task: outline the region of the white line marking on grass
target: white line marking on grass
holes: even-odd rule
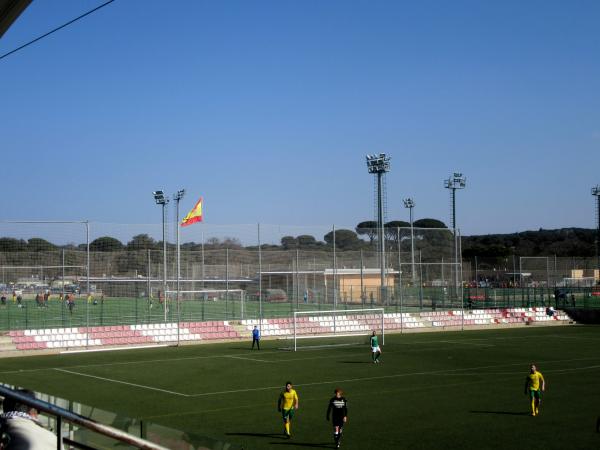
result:
[[[176,358],[167,358],[146,360],[126,361],[91,364],[78,364],[64,367],[68,369],[75,368],[82,368],[105,367],[127,365],[184,361],[221,358],[230,358],[236,356],[242,357],[248,353],[230,355],[218,355],[196,356]],[[60,369],[60,367],[41,367],[43,368],[25,369],[20,369],[4,371],[0,371],[0,374],[8,374],[28,372],[35,372],[49,370]],[[294,361],[325,359],[331,359],[331,355],[319,356],[313,357],[280,359],[272,361],[272,363],[286,363]],[[410,346],[415,345],[440,343],[445,341],[424,341],[426,342],[398,343],[394,343],[393,346],[402,345]],[[600,359],[596,357],[588,358],[548,361],[538,361],[541,362],[564,362],[590,360]],[[279,351],[268,351],[260,352],[265,355],[270,354],[282,355],[285,352]],[[522,339],[522,337],[498,337],[492,339]],[[405,351],[386,350],[386,354],[393,353],[401,353]],[[545,337],[551,337],[554,335],[541,335]],[[468,339],[471,340],[489,340],[487,339]]]
[[[591,370],[600,368],[600,365],[596,365],[592,366],[589,366],[577,368],[559,369],[551,370],[553,369],[545,370],[545,372],[550,373],[555,373],[566,372],[584,370]]]
[[[243,355],[239,354],[237,355],[221,355],[199,356],[175,358],[170,358],[147,360],[126,361],[106,363],[86,364],[78,364],[70,366],[64,366],[67,368],[83,368],[104,367],[139,364],[148,364],[164,362],[171,362],[195,360],[225,358]],[[0,374],[7,374],[25,372],[32,372],[57,369],[54,367],[44,367],[46,368],[25,369],[21,369],[6,371],[0,371]],[[282,352],[276,351],[264,351],[263,354],[279,354]]]
[[[446,343],[456,344],[465,345],[469,345],[485,347],[493,347],[496,345],[494,344],[475,343],[457,340],[451,341],[453,340],[445,340],[439,342]]]
[[[530,363],[521,363],[500,364],[484,366],[460,368],[454,369],[445,369],[434,371],[415,372],[385,375],[370,377],[365,377],[349,379],[322,381],[306,383],[297,383],[296,386],[300,387],[333,384],[349,383],[356,382],[398,378],[427,375],[453,375],[457,372],[466,372],[491,368],[518,366],[526,366]],[[246,392],[260,391],[276,389],[281,389],[281,386],[270,386],[266,387],[241,389],[190,394],[189,397],[202,397],[215,395],[232,394]],[[568,362],[595,359],[600,359],[600,358],[584,358],[582,359],[561,360],[541,361],[539,363],[547,363]],[[477,373],[472,375],[485,375],[488,373]],[[470,375],[465,373],[461,374],[457,373],[458,376],[465,375]],[[553,372],[549,369],[544,372]],[[555,371],[561,370],[557,368]]]
[[[66,373],[97,379],[104,381],[132,386],[148,390],[152,390],[184,397],[190,397],[190,395],[177,392],[173,391],[166,390],[149,386],[117,380],[98,376],[77,372],[58,368],[54,368],[53,370]]]
[[[567,336],[553,335],[549,335],[549,336],[562,339],[570,339],[585,340],[596,341],[600,340],[600,338],[594,337],[573,336]]]
[[[414,391],[422,391],[449,387],[468,386],[476,384],[489,383],[489,379],[472,381],[447,383],[423,386],[399,386],[391,388],[379,390],[375,393],[371,392],[366,393],[356,392],[353,394],[353,398],[360,397],[370,397],[382,395],[386,395],[393,392]],[[263,406],[268,406],[273,404],[272,402],[256,404],[255,402],[250,404],[224,407],[211,409],[206,409],[178,412],[160,415],[143,416],[139,419],[147,420],[170,417],[197,415],[234,410],[247,409],[251,409]],[[303,396],[303,405],[313,401],[321,402],[322,398]],[[508,380],[513,378],[512,374],[510,377],[503,378]]]
[[[235,390],[221,391],[205,392],[207,393],[190,394],[189,397],[202,397],[215,395],[230,394],[249,392],[260,391],[270,390],[277,389],[281,390],[283,386],[277,385],[279,386],[274,386],[254,388],[239,389]]]
[[[108,348],[99,348],[79,350],[72,350],[60,351],[60,354],[74,354],[83,353],[100,352],[115,351],[119,351],[139,349],[143,349],[158,348],[167,347],[170,345],[164,344],[159,344],[155,345],[144,345],[124,347]]]
[[[543,373],[551,373],[555,374],[558,373],[580,371],[589,370],[600,369],[600,365],[595,365],[593,366],[589,366],[573,368],[561,369],[545,369]],[[465,375],[474,375],[472,376],[479,375],[517,375],[527,372],[525,371],[521,371],[517,372],[488,372],[468,374],[456,374],[460,376]]]
[[[260,359],[243,357],[239,356],[231,355],[222,355],[222,357],[227,358],[237,359],[244,360],[260,362],[267,363],[271,363],[274,361],[269,361]]]

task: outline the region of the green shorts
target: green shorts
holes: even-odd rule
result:
[[[538,390],[530,389],[529,394],[530,392],[530,398],[533,399],[538,398],[536,399],[541,399],[542,395],[542,392],[539,388]]]
[[[282,409],[282,417],[284,421],[291,421],[294,415],[295,409],[293,407],[289,409]]]

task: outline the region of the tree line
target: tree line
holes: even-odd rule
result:
[[[462,254],[463,258],[482,257],[506,257],[513,254],[521,256],[542,256],[555,255],[559,257],[577,256],[584,257],[591,257],[596,255],[596,246],[597,230],[580,228],[564,228],[553,230],[526,231],[508,234],[498,234],[463,236],[461,240]],[[354,230],[340,229],[335,231],[335,244],[337,249],[341,251],[374,250],[378,237],[377,223],[373,221],[364,221],[357,224]],[[125,243],[111,236],[100,237],[90,242],[90,251],[95,252],[162,250],[163,243],[146,234],[138,234]],[[435,219],[426,218],[414,221],[415,232],[415,240],[421,248],[452,245],[452,233],[443,222]],[[0,239],[0,252],[44,252],[62,250],[86,250],[86,244],[56,245],[42,238],[32,238],[27,240],[4,237]],[[286,236],[282,237],[279,245],[265,244],[260,247],[265,250],[326,250],[332,248],[334,234],[331,230],[320,240],[311,235]],[[402,252],[410,243],[410,223],[403,221],[395,220],[386,223],[384,227],[386,247],[393,251],[399,248]],[[217,238],[208,238],[205,243],[187,242],[181,245],[182,250],[193,251],[223,249],[256,249],[257,246],[243,246],[239,239],[231,237]],[[173,250],[174,244],[168,243],[168,248]]]

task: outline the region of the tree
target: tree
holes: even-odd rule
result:
[[[102,252],[115,251],[123,250],[124,246],[118,239],[109,236],[105,236],[93,240],[90,244],[90,251],[98,252]]]
[[[140,234],[133,237],[131,241],[128,242],[126,246],[127,250],[140,250],[155,249],[157,246],[157,242],[147,234]]]
[[[311,235],[301,235],[297,237],[298,245],[298,247],[302,249],[313,249],[317,247],[320,243],[316,241],[315,237]]]
[[[355,229],[356,233],[361,236],[365,235],[368,236],[370,243],[372,244],[374,240],[377,235],[377,222],[373,221],[365,221],[358,223]]]
[[[227,249],[225,248],[234,249],[241,249],[242,247],[241,241],[237,238],[229,237],[224,237],[222,241],[216,237],[211,237],[206,240],[205,244],[205,248],[212,249]]]
[[[205,247],[213,248],[217,248],[220,247],[220,240],[216,237],[209,237],[205,242]]]
[[[27,246],[27,250],[33,252],[52,251],[58,249],[55,245],[44,239],[40,238],[32,238],[28,240]]]
[[[0,252],[18,252],[27,250],[27,243],[23,240],[18,240],[18,239],[3,237],[5,238],[0,238]]]
[[[298,240],[292,236],[285,236],[281,238],[281,243],[282,247],[286,250],[295,249],[298,247]]]
[[[425,219],[420,219],[413,222],[413,226],[417,228],[447,228],[447,226],[441,221],[435,219],[427,218],[423,218]]]
[[[227,236],[223,238],[223,242],[222,244],[224,248],[235,249],[241,249],[242,247],[241,241],[237,238],[231,237],[227,237]]]
[[[386,240],[390,241],[394,243],[396,248],[398,248],[399,240],[402,240],[406,235],[410,236],[410,231],[407,232],[406,228],[410,228],[410,223],[404,221],[394,220],[396,221],[391,221],[384,224],[384,231]]]
[[[345,229],[335,230],[335,244],[337,249],[342,250],[355,250],[359,249],[363,246],[364,242],[358,238],[357,234],[354,231]],[[333,230],[324,236],[324,239],[327,244],[332,245],[333,243]]]

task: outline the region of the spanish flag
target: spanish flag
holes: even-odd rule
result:
[[[188,226],[194,223],[198,222],[202,222],[203,218],[202,212],[203,200],[202,196],[192,209],[183,219],[181,223],[182,227]]]

